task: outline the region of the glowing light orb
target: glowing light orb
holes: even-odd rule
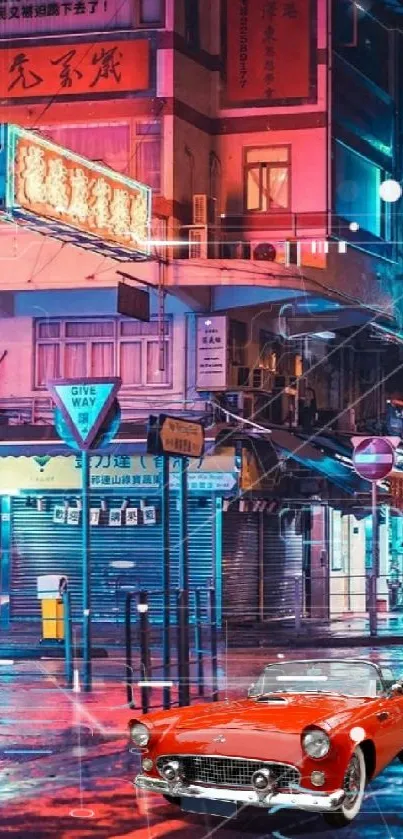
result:
[[[357,727],[353,727],[350,732],[350,738],[354,743],[358,743],[365,739],[365,731],[362,727],[358,726]]]
[[[359,224],[356,222],[351,222],[349,225],[349,227],[350,231],[355,232],[357,232],[359,229]]]
[[[399,182],[393,179],[389,179],[381,183],[379,190],[380,198],[386,202],[391,203],[395,202],[401,198],[402,192],[402,188]]]

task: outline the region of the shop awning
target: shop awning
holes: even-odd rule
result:
[[[345,492],[351,495],[371,493],[371,483],[359,477],[352,467],[340,461],[334,456],[323,451],[292,432],[281,429],[273,429],[269,439],[281,456],[295,461],[315,472],[319,473]]]

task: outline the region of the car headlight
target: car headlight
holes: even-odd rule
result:
[[[144,724],[140,723],[133,723],[130,728],[130,734],[131,738],[136,745],[140,747],[144,747],[148,744],[150,737],[150,731]]]
[[[327,734],[320,729],[312,729],[305,732],[302,737],[302,747],[306,754],[313,758],[320,759],[325,757],[328,753],[330,749],[330,740]]]

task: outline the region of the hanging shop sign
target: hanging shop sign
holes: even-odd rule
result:
[[[88,30],[103,31],[128,27],[132,22],[132,14],[133,4],[128,0],[124,0],[117,4],[115,0],[75,0],[71,2],[63,0],[44,4],[42,0],[0,0],[0,37],[15,35],[34,35],[56,33],[83,32]]]
[[[231,0],[227,4],[227,42],[226,46],[227,64],[227,80],[226,103],[237,105],[301,104],[312,99],[314,92],[312,80],[317,68],[312,66],[316,36],[316,0],[240,0]]]
[[[0,495],[12,494],[19,490],[34,491],[78,491],[81,486],[81,457],[75,455],[68,457],[59,456],[55,457],[8,457],[0,458]],[[161,458],[151,456],[140,456],[108,455],[90,457],[90,475],[91,489],[106,490],[118,490],[134,494],[138,491],[159,490],[161,485]],[[199,460],[189,459],[187,463],[188,477],[189,491],[220,490],[232,489],[237,483],[239,474],[235,465],[235,456],[232,449],[227,449],[221,454],[209,455]],[[174,490],[179,487],[180,458],[170,458],[170,485]],[[130,504],[126,510],[126,519],[131,515],[136,515],[136,508],[130,509]]]
[[[196,369],[196,387],[200,390],[221,390],[227,388],[228,358],[228,320],[226,316],[198,316],[197,321],[197,346]]]
[[[131,94],[149,92],[150,76],[150,42],[145,37],[127,40],[94,41],[67,44],[32,46],[0,48],[0,98],[6,101],[47,97],[70,97],[82,96]]]
[[[57,239],[70,242],[80,247],[125,260],[129,257],[143,260],[149,255],[148,230],[151,214],[151,189],[100,164],[91,161],[39,136],[35,133],[10,124],[1,124],[0,129],[0,215]]]
[[[182,419],[164,414],[156,416],[150,416],[147,440],[147,451],[151,454],[196,458],[202,458],[204,450],[204,427],[202,423]]]

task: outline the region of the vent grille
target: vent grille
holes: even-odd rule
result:
[[[183,768],[184,779],[190,783],[197,783],[221,787],[252,788],[251,780],[253,773],[263,768],[269,769],[277,788],[285,790],[299,786],[301,777],[299,771],[294,767],[286,764],[266,762],[255,760],[202,756],[178,756]],[[162,763],[168,759],[164,758],[157,763]]]

